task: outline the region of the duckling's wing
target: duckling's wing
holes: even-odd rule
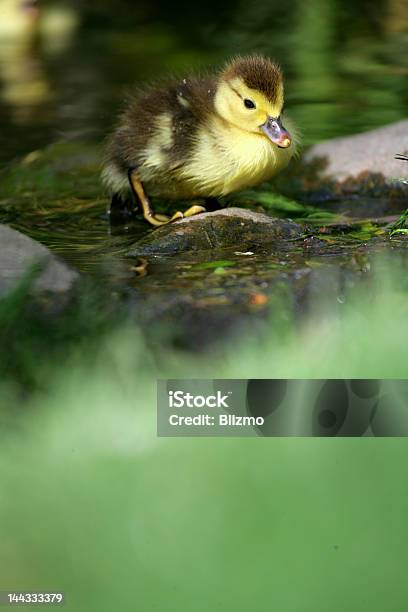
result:
[[[131,96],[108,143],[108,159],[123,170],[144,164],[149,157],[160,158],[165,166],[172,167],[183,164],[193,147],[195,135],[213,107],[215,84],[211,79],[186,78],[172,81],[159,87],[155,86]]]
[[[205,79],[189,78],[191,79],[183,79],[172,85],[168,92],[171,99],[170,123],[172,128],[171,143],[167,150],[169,163],[174,167],[185,165],[193,152],[196,143],[197,135],[201,128],[206,122],[209,115],[213,112],[214,104],[215,81],[209,78]]]

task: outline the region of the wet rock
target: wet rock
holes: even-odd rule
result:
[[[0,225],[0,298],[16,286],[27,273],[37,265],[39,266],[39,271],[33,283],[32,289],[37,293],[42,292],[48,292],[59,294],[67,292],[80,275],[72,270],[49,251],[46,247],[25,235],[5,225]]]
[[[386,179],[408,179],[408,163],[394,158],[395,154],[408,154],[408,120],[403,120],[368,132],[329,140],[312,146],[304,156],[303,161],[311,164],[321,160],[326,162],[321,165],[321,176],[329,176],[337,180],[342,180],[368,173],[380,175]]]
[[[218,249],[235,246],[241,250],[246,250],[264,244],[301,238],[304,234],[304,228],[294,222],[269,216],[239,208],[232,207],[218,211],[185,218],[152,231],[137,242],[127,255],[131,256],[157,254],[173,254],[187,251],[193,252]]]

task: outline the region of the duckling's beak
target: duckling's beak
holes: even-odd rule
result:
[[[290,146],[292,142],[292,139],[289,133],[283,126],[280,117],[276,118],[272,117],[268,117],[265,123],[260,126],[262,130],[271,141],[281,148],[286,148]]]

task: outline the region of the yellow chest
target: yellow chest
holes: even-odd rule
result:
[[[198,195],[209,196],[225,195],[229,193],[253,186],[269,179],[287,165],[293,153],[287,149],[280,149],[269,141],[265,136],[246,132],[234,127],[226,126],[220,121],[214,120],[212,124],[198,133],[196,145],[190,162],[183,169],[182,174],[184,179],[191,184]]]

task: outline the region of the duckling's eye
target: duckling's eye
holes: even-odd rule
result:
[[[253,109],[257,107],[256,106],[254,102],[252,100],[248,99],[244,99],[244,103],[245,107],[249,109]]]

